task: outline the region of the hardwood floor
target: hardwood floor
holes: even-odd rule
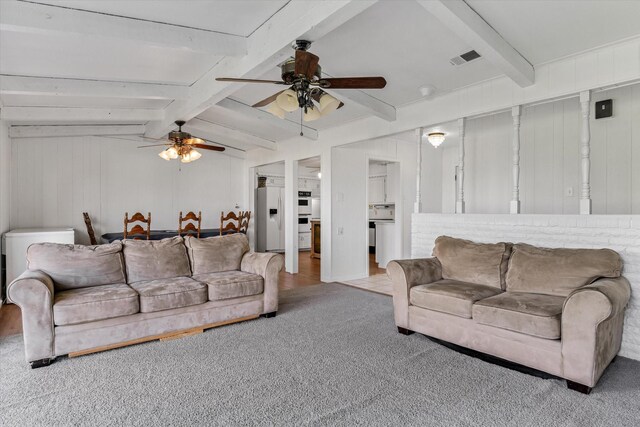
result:
[[[298,258],[298,273],[294,274],[286,273],[284,270],[280,272],[279,290],[292,289],[305,286],[321,284],[320,274],[321,259],[311,258],[309,251],[300,251]]]
[[[0,310],[0,338],[8,336],[22,333],[22,329],[21,316],[20,308],[14,304],[3,304]]]
[[[280,273],[279,288],[281,290],[292,289],[301,287],[321,284],[320,277],[320,273],[321,259],[313,258],[310,257],[310,252],[299,252],[299,272],[296,274],[290,274],[283,271]],[[8,336],[22,333],[21,313],[19,307],[13,304],[5,304],[0,309],[0,338]],[[384,274],[386,270],[378,267],[373,255],[369,256],[369,275]]]

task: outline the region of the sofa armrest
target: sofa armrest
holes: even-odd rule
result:
[[[393,286],[393,293],[394,315],[397,327],[408,329],[408,318],[409,296],[410,288],[416,285],[431,283],[442,279],[442,272],[441,265],[437,258],[433,258],[402,260],[395,260],[387,264],[387,275],[392,280]]]
[[[259,275],[263,277],[264,281],[264,304],[263,313],[269,313],[276,312],[278,308],[278,283],[279,273],[284,265],[284,259],[282,255],[273,253],[263,253],[249,252],[244,255],[241,262],[241,271]]]
[[[14,303],[20,307],[22,320],[26,361],[30,362],[54,358],[54,328],[53,313],[54,287],[52,279],[47,275],[39,271],[26,271],[8,285],[7,292],[7,297],[9,301]]]
[[[625,309],[630,298],[631,289],[628,281],[625,277],[600,279],[589,285],[578,289],[571,293],[565,300],[562,315],[562,345],[563,367],[565,377],[570,380],[591,387],[595,385],[605,369],[618,352],[621,345]]]

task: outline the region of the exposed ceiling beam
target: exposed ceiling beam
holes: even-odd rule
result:
[[[521,87],[529,86],[535,83],[535,74],[534,67],[479,15],[466,3],[462,0],[417,0],[421,5],[462,39],[481,55],[496,66]]]
[[[187,86],[140,83],[74,79],[42,77],[34,77],[7,75],[0,75],[0,94],[39,95],[94,97],[121,98],[130,99],[184,99],[188,97],[189,90]]]
[[[244,150],[255,148],[264,148],[275,151],[277,147],[275,142],[247,133],[243,131],[227,127],[198,118],[194,118],[188,122],[184,128],[192,129],[191,133],[195,136],[201,137],[203,131],[212,138],[203,137],[206,139],[211,139],[212,142],[219,142],[223,144],[231,143],[232,146],[237,146]]]
[[[11,1],[0,1],[0,30],[45,34],[58,33],[70,33],[123,39],[129,43],[138,42],[151,45],[191,50],[215,55],[232,56],[244,56],[247,52],[247,41],[244,37],[185,27],[111,15],[63,7],[25,2]]]
[[[267,112],[243,103],[232,98],[226,98],[217,103],[217,105],[222,107],[265,122],[269,124],[294,133],[295,134],[299,134],[300,130],[300,124],[287,119],[280,119]],[[318,139],[318,131],[303,124],[303,136],[314,141]]]
[[[0,110],[0,119],[5,120],[11,124],[24,123],[31,123],[42,124],[62,122],[81,123],[91,123],[114,122],[120,124],[139,123],[144,122],[161,120],[164,116],[164,110],[140,109],[91,108],[71,108],[49,107],[5,107]]]
[[[125,135],[144,135],[145,125],[63,125],[55,126],[23,125],[21,126],[10,126],[8,135],[12,138],[35,138],[58,137],[84,136]]]
[[[147,128],[147,136],[158,137],[167,133],[171,128],[174,120],[179,119],[189,120],[230,95],[239,88],[238,84],[216,81],[215,77],[233,77],[254,78],[260,76],[293,54],[290,45],[296,39],[303,38],[313,41],[325,35],[376,3],[376,1],[362,0],[307,2],[303,0],[292,0],[248,38],[248,54],[242,58],[224,58],[192,86],[191,97],[188,101],[173,102],[166,110],[167,114],[163,120],[150,124]]]

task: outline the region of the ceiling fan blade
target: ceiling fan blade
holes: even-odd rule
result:
[[[184,145],[185,144],[193,145],[198,144],[204,144],[205,142],[205,140],[195,137],[193,137],[183,140]]]
[[[158,144],[146,145],[136,147],[138,148],[146,148],[151,147],[164,146],[168,146],[173,145],[168,143],[166,144]]]
[[[383,89],[386,85],[386,80],[382,77],[346,77],[342,78],[323,78],[318,81],[318,85],[323,88],[336,89]]]
[[[208,145],[196,143],[191,145],[197,148],[208,150],[217,151],[221,152],[226,150],[225,149],[224,147],[223,147]]]
[[[284,91],[280,91],[264,99],[253,105],[252,106],[252,107],[257,108],[263,107],[275,101],[278,95]]]
[[[299,75],[303,74],[310,80],[312,80],[318,67],[319,57],[306,51],[300,50],[296,50],[295,55],[295,67],[294,69],[295,75]]]
[[[249,83],[261,83],[278,84],[283,85],[288,83],[282,82],[284,81],[270,80],[251,79],[235,78],[216,78],[216,81],[234,82]]]

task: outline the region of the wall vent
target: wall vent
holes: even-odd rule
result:
[[[472,50],[470,51],[462,54],[451,59],[450,60],[451,65],[458,66],[462,65],[466,63],[481,57],[482,56],[475,51],[476,50]]]

